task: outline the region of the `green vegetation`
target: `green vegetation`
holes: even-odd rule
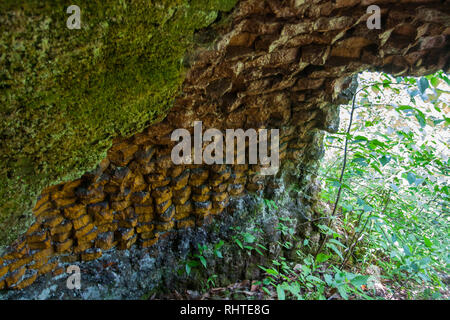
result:
[[[76,178],[92,168],[103,158],[114,136],[127,136],[140,131],[146,126],[163,118],[171,106],[183,80],[183,59],[187,51],[193,44],[195,31],[206,27],[218,19],[220,11],[229,11],[237,0],[84,1],[81,5],[81,30],[70,30],[66,26],[68,4],[64,1],[9,0],[1,2],[0,76],[0,248],[15,239],[32,222],[31,207],[43,187]]]
[[[449,164],[448,106],[450,81],[445,74],[440,72],[421,78],[394,78],[385,74],[360,74],[358,91],[352,104],[341,108],[341,130],[334,134],[327,134],[325,139],[326,155],[322,161],[319,177],[322,182],[321,202],[322,214],[312,220],[321,237],[318,244],[313,244],[313,239],[300,239],[297,234],[299,226],[297,219],[279,217],[276,229],[281,237],[269,249],[262,245],[264,233],[257,227],[251,230],[242,230],[238,227],[233,228],[234,233],[226,244],[264,263],[254,265],[263,271],[262,279],[252,279],[251,286],[234,285],[209,291],[206,295],[221,290],[229,297],[245,298],[292,299],[448,299],[449,241],[449,197],[448,186]],[[199,252],[190,263],[197,266],[203,265],[205,272],[207,260],[203,257],[207,247],[199,248]],[[280,212],[282,206],[271,199],[261,199],[268,210]],[[216,283],[208,279],[207,290]]]
[[[281,256],[268,267],[260,266],[268,276],[262,281],[264,291],[270,296],[279,298],[308,299],[342,298],[347,299],[448,299],[449,247],[449,207],[448,176],[449,172],[448,135],[448,102],[450,81],[445,74],[439,72],[430,76],[419,78],[394,78],[385,74],[378,75],[366,74],[360,77],[360,85],[352,105],[343,107],[344,117],[342,132],[326,135],[327,155],[322,163],[320,177],[323,182],[322,196],[323,205],[330,208],[324,214],[329,222],[320,221],[317,225],[322,235],[321,243],[318,249],[308,251],[309,241],[296,239],[291,230],[289,246],[296,246],[300,263]]]
[[[447,284],[442,280],[448,278],[449,262],[449,200],[448,179],[449,171],[448,126],[449,78],[440,72],[422,78],[394,78],[383,73],[375,78],[366,75],[360,79],[359,93],[353,105],[343,109],[352,114],[353,122],[348,124],[348,133],[329,134],[326,138],[329,155],[324,161],[321,174],[324,181],[322,198],[334,209],[328,226],[339,230],[339,239],[345,243],[338,263],[339,269],[357,269],[364,272],[368,269],[380,269],[386,298],[443,298],[442,293],[448,292]],[[342,164],[345,154],[347,159],[346,166]]]

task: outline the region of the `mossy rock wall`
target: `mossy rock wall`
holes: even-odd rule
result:
[[[183,56],[192,45],[195,31],[208,26],[217,19],[220,11],[228,11],[235,5],[236,0],[85,1],[77,2],[81,10],[81,30],[69,30],[65,24],[70,14],[65,12],[71,1],[17,1],[13,0],[0,3],[0,48],[0,247],[11,242],[33,222],[31,211],[38,194],[44,187],[79,177],[85,172],[92,169],[103,159],[115,136],[127,136],[140,131],[146,126],[162,119],[171,106],[183,80]]]

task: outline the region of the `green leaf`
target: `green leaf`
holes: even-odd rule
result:
[[[235,239],[235,241],[241,249],[244,249],[242,242],[238,239]]]
[[[351,280],[351,282],[356,288],[360,288],[362,285],[366,285],[369,278],[369,276],[359,275],[355,277]]]
[[[265,269],[266,272],[271,275],[277,276],[279,275],[278,271],[277,271],[274,269],[268,268],[270,269]]]
[[[324,279],[328,286],[331,286],[333,282],[332,276],[328,274],[324,274]]]
[[[346,248],[346,246],[339,241],[335,239],[329,239],[329,242],[333,243],[339,246]]]
[[[277,285],[276,289],[277,291],[277,295],[279,300],[285,300],[285,294],[284,290],[281,285]]]
[[[262,256],[264,256],[264,255],[258,248],[254,248],[256,252]]]
[[[338,286],[337,287],[338,291],[342,298],[346,300],[348,299],[347,290],[346,291],[346,286],[342,285]]]
[[[424,240],[426,247],[430,248],[433,245],[430,239],[425,236],[424,235]]]
[[[380,175],[383,175],[382,171],[380,170],[378,166],[374,163],[373,164],[372,162],[371,167],[377,171]]]
[[[331,249],[342,259],[343,259],[342,253],[339,251],[335,245],[331,243],[327,243],[326,246]]]
[[[205,258],[203,256],[199,256],[199,259],[201,263],[204,267],[205,268],[207,267],[207,263]]]
[[[225,241],[221,240],[215,245],[215,249],[217,250],[221,248],[224,244],[224,242]]]
[[[256,245],[264,250],[268,250],[266,247],[261,244],[256,244]]]
[[[391,156],[389,155],[383,155],[383,156],[379,158],[380,163],[384,166],[388,163],[390,162],[391,158]]]
[[[368,141],[368,139],[366,137],[358,135],[359,136],[354,137],[353,141],[351,142],[356,143]]]
[[[316,258],[316,262],[319,263],[321,263],[327,261],[330,257],[330,256],[323,253],[319,253]]]
[[[411,252],[409,246],[405,244],[404,246],[403,244],[403,248],[404,252],[407,256],[411,256]]]
[[[356,157],[351,161],[365,167],[369,165],[368,164],[365,158],[360,156]]]
[[[262,287],[262,290],[269,296],[271,296],[271,292],[265,287]]]
[[[407,175],[407,182],[408,180],[409,184],[413,184],[415,182],[416,178],[415,174],[411,172],[410,171]]]
[[[248,243],[253,243],[256,239],[256,237],[251,234],[247,233],[245,234],[244,235],[244,241]]]
[[[426,126],[426,122],[425,117],[423,114],[424,113],[416,113],[415,116],[419,123],[422,128],[424,128]]]
[[[187,265],[186,263],[185,268],[187,275],[189,275],[191,271],[191,268],[188,263]]]
[[[418,83],[418,87],[421,93],[421,94],[425,94],[424,93],[427,88],[429,88],[429,84],[428,80],[424,77],[421,77]]]
[[[430,80],[430,81],[433,86],[433,87],[437,87],[439,85],[439,81],[437,77],[432,77]]]

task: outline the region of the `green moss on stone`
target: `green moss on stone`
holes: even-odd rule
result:
[[[75,178],[92,169],[105,155],[115,136],[128,136],[163,118],[171,106],[183,80],[183,57],[193,42],[194,32],[209,25],[217,19],[219,11],[230,11],[238,0],[171,0],[147,1],[143,0],[91,1],[27,1],[5,0],[0,3],[0,138],[0,249],[18,237],[32,222],[31,210],[37,196],[44,187]],[[66,27],[68,5],[77,3],[81,10],[81,30],[71,30]]]

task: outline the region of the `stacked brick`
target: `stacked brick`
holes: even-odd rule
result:
[[[170,156],[171,149],[164,145],[153,145],[149,139],[143,140],[144,133],[115,144],[109,152],[107,159],[100,164],[96,171],[86,174],[80,179],[48,188],[43,192],[36,204],[34,211],[36,222],[31,226],[26,234],[10,248],[10,252],[0,259],[0,270],[1,288],[20,289],[31,284],[40,275],[56,270],[60,262],[89,261],[101,257],[102,253],[113,248],[120,250],[130,249],[135,244],[142,248],[150,247],[166,234],[175,230],[200,226],[225,210],[230,198],[244,195],[246,189],[253,191],[261,190],[263,186],[263,176],[258,175],[259,165],[234,165],[218,164],[209,166],[199,165],[173,165]],[[282,135],[281,140],[286,141],[293,136],[291,131],[290,136]]]
[[[0,289],[21,289],[33,283],[40,275],[59,272],[59,263],[98,259],[105,251],[113,249],[124,250],[136,246],[147,249],[170,232],[202,225],[225,211],[230,199],[266,188],[266,179],[260,175],[260,165],[174,165],[169,157],[174,143],[170,139],[171,132],[178,128],[192,129],[193,121],[202,120],[204,128],[230,129],[267,128],[280,129],[280,161],[292,161],[300,168],[313,158],[311,149],[319,143],[312,132],[316,129],[331,129],[335,118],[333,105],[340,102],[340,94],[349,84],[349,76],[361,70],[375,68],[396,74],[422,74],[440,69],[448,70],[449,5],[446,1],[381,1],[383,30],[368,30],[366,24],[366,6],[354,0],[326,1],[277,1],[246,0],[240,2],[231,15],[231,24],[228,30],[220,30],[221,36],[213,49],[197,49],[183,85],[183,91],[164,120],[131,137],[115,140],[106,158],[95,171],[87,173],[80,179],[47,188],[37,200],[34,210],[36,221],[22,237],[16,241],[0,259]]]

